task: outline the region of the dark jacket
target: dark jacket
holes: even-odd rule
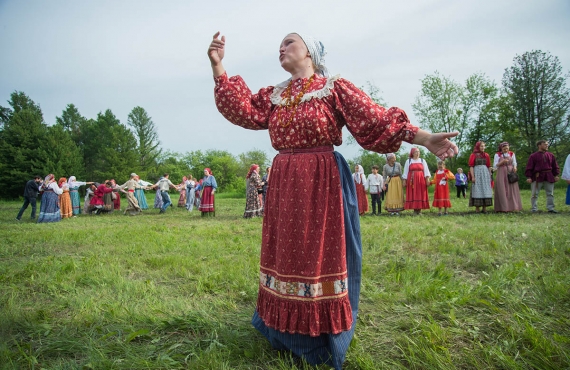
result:
[[[25,184],[24,197],[35,198],[38,196],[39,191],[39,187],[35,180],[30,180]]]

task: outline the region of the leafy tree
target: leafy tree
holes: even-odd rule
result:
[[[160,143],[154,122],[151,119],[144,108],[137,106],[131,112],[128,116],[127,124],[134,129],[135,136],[138,142],[137,148],[139,165],[139,170],[143,171],[155,163],[157,158],[160,154],[161,150],[159,147]]]
[[[261,170],[260,173],[262,173],[269,164],[270,162],[267,155],[264,151],[256,149],[251,150],[245,153],[239,154],[239,159],[241,168],[238,175],[245,178],[252,164],[258,164]]]
[[[427,75],[421,81],[421,89],[412,106],[415,113],[422,128],[432,132],[449,132],[458,131],[459,135],[454,140],[460,149],[462,148],[467,128],[467,124],[466,120],[462,120],[462,101],[464,90],[460,84],[448,77],[442,76],[436,71],[433,75]]]
[[[570,91],[567,85],[568,75],[563,75],[562,67],[557,57],[539,50],[536,50],[515,56],[513,65],[505,70],[502,82],[504,90],[507,96],[509,108],[505,116],[510,126],[515,127],[521,142],[521,149],[529,154],[536,150],[535,142],[541,139],[545,139],[549,141],[554,152],[559,151],[562,146],[567,146],[570,128],[569,110],[570,106]]]
[[[371,168],[373,165],[377,165],[381,174],[382,168],[386,163],[386,159],[385,155],[363,149],[361,149],[359,155],[348,162],[350,166],[352,172],[354,172],[355,166],[359,164],[363,167],[365,174],[371,173]]]
[[[12,198],[20,196],[23,188],[23,184],[35,174],[45,175],[49,170],[44,159],[39,153],[46,136],[47,128],[43,120],[43,115],[39,106],[22,92],[13,92],[10,101],[11,109],[4,110],[8,113],[8,119],[5,123],[3,129],[0,133],[0,181],[3,185],[0,189],[0,197]]]

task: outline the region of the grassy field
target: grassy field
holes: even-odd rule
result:
[[[242,219],[245,199],[218,199],[216,218],[204,218],[176,207],[161,216],[154,208],[135,218],[116,213],[99,216],[80,216],[54,224],[36,224],[29,221],[29,209],[20,223],[14,220],[21,202],[0,202],[0,369],[290,369],[311,367],[273,349],[249,324],[256,300],[262,219]],[[467,208],[467,200],[454,200],[450,216],[438,217],[436,210],[419,215],[361,217],[363,245],[363,288],[356,332],[344,368],[350,369],[570,369],[570,212],[564,204],[564,189],[557,189],[555,199],[560,214],[529,213],[529,191],[522,191],[525,212],[518,214],[475,214]],[[539,200],[541,209],[545,208],[544,192]]]

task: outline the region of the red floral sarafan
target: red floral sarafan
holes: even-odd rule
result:
[[[290,81],[262,89],[256,94],[252,93],[240,76],[229,77],[225,74],[216,78],[215,96],[217,108],[230,122],[247,129],[257,130],[268,129],[273,147],[282,152],[274,158],[266,200],[260,263],[260,276],[257,312],[267,326],[285,332],[317,336],[323,333],[339,333],[350,329],[354,319],[348,297],[345,231],[341,182],[332,146],[342,145],[342,129],[345,125],[359,144],[366,149],[383,153],[397,151],[403,141],[412,141],[418,129],[410,123],[404,111],[398,108],[384,108],[376,104],[362,91],[346,80],[337,77],[327,78],[318,76]],[[292,109],[286,102],[300,93],[302,97]]]

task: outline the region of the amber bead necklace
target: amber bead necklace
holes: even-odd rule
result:
[[[314,79],[314,73],[307,81],[304,85],[301,91],[296,96],[292,98],[292,88],[293,80],[291,80],[287,87],[285,91],[284,101],[285,101],[284,107],[287,112],[289,112],[293,109],[292,113],[286,123],[284,125],[281,118],[280,109],[278,112],[278,121],[281,127],[285,128],[290,125],[296,113],[298,105],[310,86]]]

